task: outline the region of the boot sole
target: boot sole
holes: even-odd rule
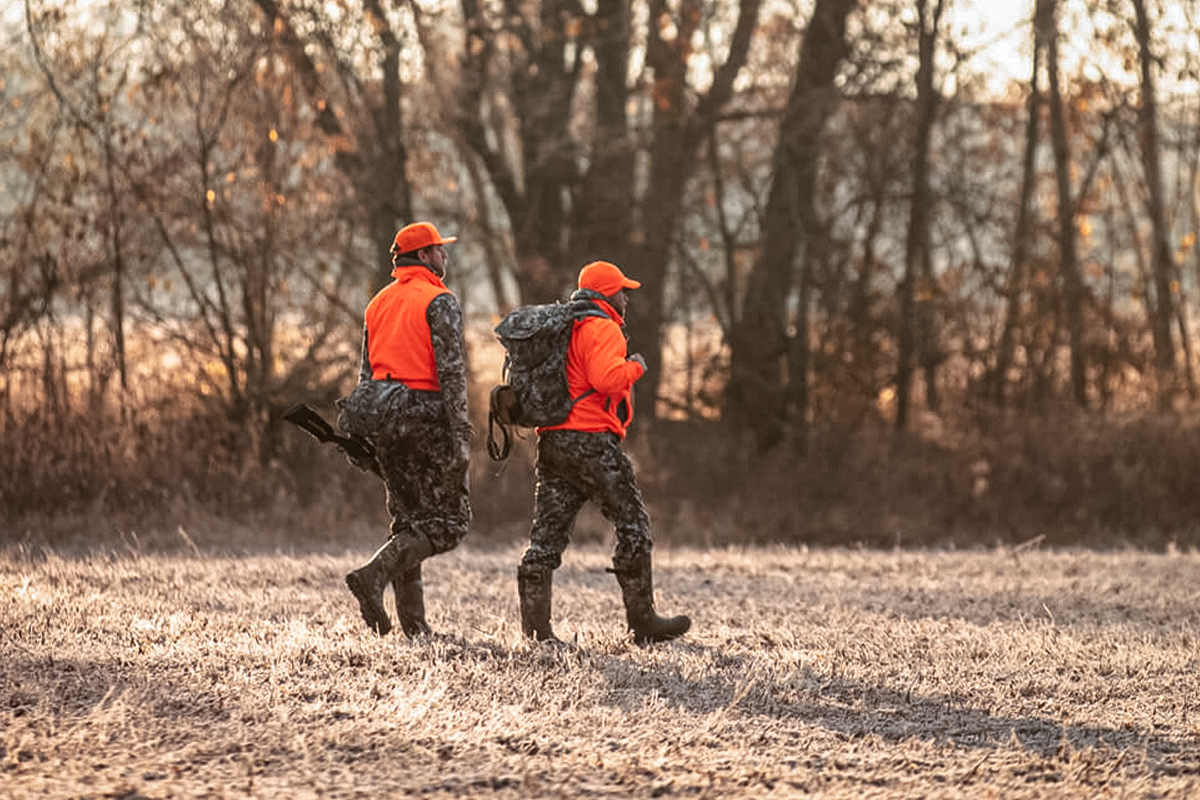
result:
[[[351,572],[345,576],[345,583],[358,602],[361,614],[368,627],[381,636],[389,633],[392,627],[391,621],[382,604],[382,598],[376,598],[371,590],[356,572]]]
[[[401,628],[404,634],[409,638],[416,638],[422,636],[431,636],[432,632],[428,623],[401,619]]]
[[[682,617],[678,624],[679,626],[678,630],[663,630],[652,632],[640,633],[634,630],[634,642],[638,645],[645,645],[674,640],[684,635],[690,630],[691,624],[690,618],[686,617]],[[671,623],[675,620],[669,620]]]

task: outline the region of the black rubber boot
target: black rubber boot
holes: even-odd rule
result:
[[[426,621],[421,566],[418,565],[392,580],[400,626],[405,635],[409,638],[431,634],[431,630]]]
[[[394,536],[377,551],[368,563],[345,576],[345,582],[359,604],[361,614],[368,627],[383,636],[391,631],[392,624],[383,603],[384,591],[395,575],[399,576],[420,565],[421,561],[433,553],[427,537],[404,537]]]
[[[547,566],[521,564],[517,571],[522,631],[527,638],[535,638],[539,641],[558,641],[552,630],[551,622],[553,570]]]
[[[647,553],[636,557],[623,568],[613,569],[622,590],[628,625],[634,636],[635,643],[642,645],[670,640],[680,637],[690,629],[691,619],[685,615],[664,618],[658,615],[654,609],[651,554]]]

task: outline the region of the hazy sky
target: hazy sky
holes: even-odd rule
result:
[[[983,48],[971,63],[971,71],[994,75],[996,88],[1001,88],[1008,80],[1027,80],[1030,69],[1030,61],[1028,51],[1030,34],[1029,21],[1032,15],[1033,0],[957,0],[950,9],[947,32],[967,46]]]

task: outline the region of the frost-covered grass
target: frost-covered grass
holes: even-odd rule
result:
[[[622,612],[606,549],[588,543],[571,549],[556,579],[555,626],[570,647],[537,646],[520,638],[515,585],[518,547],[463,548],[426,563],[431,639],[379,638],[364,628],[341,577],[369,552],[263,553],[96,551],[77,553],[11,548],[0,556],[0,797],[500,797],[795,796],[851,798],[1187,797],[1200,792],[1200,556],[1193,552],[943,551],[658,549],[656,578],[660,611],[692,614],[695,628],[681,641],[638,649],[624,634]]]

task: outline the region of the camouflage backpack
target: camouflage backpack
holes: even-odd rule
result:
[[[509,427],[536,427],[560,424],[566,420],[574,404],[592,391],[578,397],[571,397],[566,374],[566,360],[575,321],[591,316],[608,317],[589,297],[590,292],[577,291],[570,301],[518,307],[504,317],[493,330],[506,351],[502,383],[492,389],[490,400],[488,450],[493,460],[502,460],[508,456],[511,445]],[[502,442],[498,445],[494,436],[497,425],[502,432]]]

